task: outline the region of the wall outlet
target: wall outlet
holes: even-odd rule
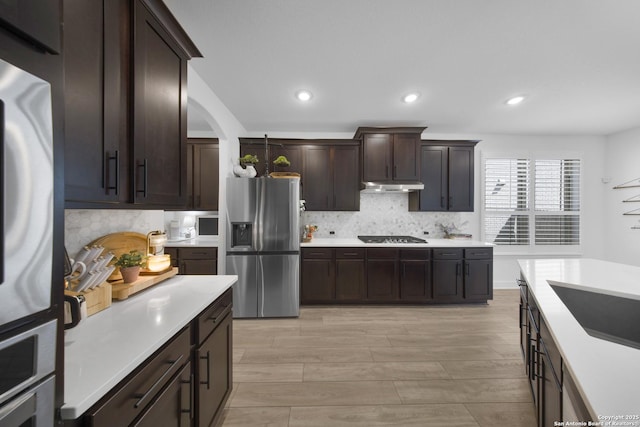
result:
[[[331,235],[335,235],[335,231],[329,231],[330,236]]]
[[[423,235],[429,235],[429,232],[427,231],[423,231]]]

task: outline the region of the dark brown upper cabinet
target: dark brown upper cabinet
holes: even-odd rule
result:
[[[409,211],[445,211],[472,212],[474,208],[474,147],[480,141],[456,141],[422,140],[420,150],[421,181],[424,185],[424,189],[418,192],[409,193]]]
[[[76,0],[68,0],[64,8],[64,52],[66,93],[65,106],[65,198],[67,207],[120,207],[123,203],[133,208],[178,208],[187,206],[186,77],[187,62],[191,57],[202,56],[161,0],[118,0],[101,2],[100,7]]]
[[[419,148],[420,136],[425,128],[421,127],[382,128],[374,127],[359,127],[353,139],[362,140],[363,150],[363,181],[417,181],[420,177]]]
[[[187,149],[187,171],[188,209],[213,211],[217,211],[219,207],[218,201],[219,191],[219,143],[217,138],[189,138]]]
[[[60,0],[2,0],[0,3],[0,26],[19,37],[43,52],[54,54],[60,54],[60,40],[61,4]]]
[[[348,140],[269,139],[267,156],[270,160],[269,172],[283,172],[287,171],[300,173],[302,186],[301,197],[306,203],[306,209],[310,211],[359,211],[360,195],[360,145],[358,141]],[[240,155],[251,154],[256,155],[260,161],[255,167],[259,177],[266,173],[264,163],[265,153],[264,140],[260,138],[240,138]],[[272,162],[280,155],[285,155],[292,164],[287,168],[277,167]]]

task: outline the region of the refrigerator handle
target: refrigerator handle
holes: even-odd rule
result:
[[[0,187],[1,191],[0,200],[0,285],[4,284],[4,264],[5,260],[4,251],[4,212],[5,196],[4,177],[5,173],[4,144],[5,127],[4,108],[4,103],[0,98]]]
[[[264,276],[263,257],[259,255],[257,257],[257,282],[258,280],[257,287],[258,287],[257,292],[258,317],[264,317],[264,297],[265,293],[264,282],[265,284]]]

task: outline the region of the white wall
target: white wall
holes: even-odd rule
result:
[[[605,215],[602,225],[605,230],[604,250],[604,258],[611,261],[640,266],[640,229],[634,229],[630,227],[640,227],[640,216],[626,216],[622,214],[635,209],[640,209],[640,202],[634,203],[623,203],[624,200],[640,195],[640,187],[621,189],[613,189],[613,187],[635,179],[634,185],[640,185],[640,127],[631,130],[611,135],[606,139],[606,159],[605,170],[610,182],[606,184],[603,204]]]

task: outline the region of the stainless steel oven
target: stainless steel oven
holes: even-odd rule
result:
[[[36,426],[43,427],[53,425],[54,407],[55,378],[53,374],[55,369],[56,343],[56,332],[57,322],[53,320],[36,327],[9,337],[0,342],[0,370],[3,374],[0,380],[0,426]]]

